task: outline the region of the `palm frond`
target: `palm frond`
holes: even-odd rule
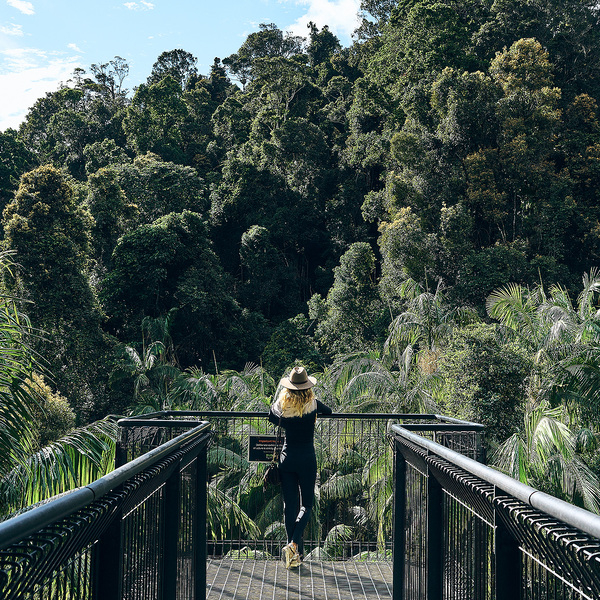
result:
[[[320,486],[321,495],[324,500],[338,500],[352,497],[362,492],[362,479],[360,473],[350,473],[345,475],[335,474]]]
[[[264,506],[256,516],[255,521],[257,525],[260,529],[265,531],[265,538],[270,525],[274,523],[279,522],[283,513],[283,502],[282,495],[279,493],[267,501]]]
[[[513,478],[524,483],[528,482],[530,462],[530,458],[527,451],[527,446],[518,434],[513,434],[498,447],[493,454],[490,461],[492,465]]]
[[[573,481],[573,494],[570,500],[575,501],[580,495],[584,507],[588,510],[600,515],[600,480],[592,470],[580,458],[576,458],[569,463],[569,473],[570,477]]]
[[[327,534],[323,546],[324,551],[330,556],[336,557],[343,556],[345,544],[349,541],[353,539],[353,528],[344,524],[340,524],[333,527]]]
[[[233,527],[239,527],[242,532],[252,537],[259,538],[261,534],[260,530],[256,524],[242,509],[239,505],[212,483],[208,486],[207,507],[207,518],[209,533],[210,537],[215,540],[220,539]]]
[[[208,450],[207,457],[207,464],[209,469],[214,470],[226,468],[243,472],[247,470],[249,464],[247,460],[238,453],[230,449],[220,446],[213,446]]]
[[[1,488],[10,487],[19,492],[12,495],[14,505],[6,508],[12,511],[39,502],[56,495],[90,483],[109,472],[114,466],[114,457],[117,432],[117,427],[114,419],[109,417],[100,421],[75,429],[60,439],[32,454],[13,468],[2,480],[0,484]]]

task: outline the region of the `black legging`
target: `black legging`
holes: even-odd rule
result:
[[[280,469],[282,494],[284,502],[284,520],[287,536],[287,541],[297,543],[300,555],[303,551],[303,541],[302,536],[305,528],[308,523],[314,502],[314,490],[317,468],[314,448],[312,444],[290,447],[285,446],[282,450]]]

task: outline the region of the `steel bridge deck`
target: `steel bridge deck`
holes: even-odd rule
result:
[[[374,562],[346,561],[307,561],[297,569],[287,570],[282,561],[268,560],[251,560],[209,559],[207,563],[207,600],[390,600],[392,596],[392,563],[388,561]]]

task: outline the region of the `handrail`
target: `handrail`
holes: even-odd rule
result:
[[[319,418],[334,419],[355,419],[362,420],[381,419],[422,420],[436,420],[438,423],[419,423],[415,424],[407,423],[401,425],[410,430],[428,431],[441,429],[447,431],[483,431],[484,426],[480,424],[433,413],[418,414],[412,413],[335,413],[328,415],[320,415]],[[171,423],[176,421],[179,426],[190,426],[195,422],[181,419],[174,421],[167,418],[175,416],[189,417],[193,416],[204,417],[218,417],[222,418],[243,416],[252,417],[266,417],[268,411],[220,411],[200,410],[196,411],[189,410],[185,411],[159,411],[119,420],[118,424],[122,426],[133,426],[146,425],[151,418],[154,425],[163,425],[161,418]]]
[[[420,436],[415,435],[400,425],[391,425],[394,433],[416,445],[448,461],[536,509],[542,511],[555,518],[592,536],[600,539],[600,516],[540,491],[496,470]]]
[[[179,448],[198,434],[209,429],[210,425],[207,421],[143,455],[120,467],[88,485],[82,487],[39,507],[6,520],[0,524],[0,550],[4,549],[16,542],[30,535],[51,523],[64,518],[95,500],[114,490],[126,481],[162,459],[175,449]]]

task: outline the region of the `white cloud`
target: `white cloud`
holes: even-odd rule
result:
[[[327,24],[330,30],[339,38],[343,45],[348,44],[352,34],[359,24],[358,12],[360,8],[360,0],[295,0],[296,4],[307,5],[306,13],[293,24],[285,29],[296,35],[307,37],[309,32],[307,26],[310,21],[314,22],[320,29]]]
[[[67,46],[68,48],[77,52],[82,53],[83,51],[74,43],[69,43]]]
[[[0,26],[0,33],[5,35],[12,36],[23,36],[22,26],[14,23],[13,23],[8,26]]]
[[[154,4],[150,2],[143,0],[139,1],[141,2],[128,2],[124,3],[125,7],[130,10],[151,10],[154,8]]]
[[[26,15],[31,15],[35,14],[35,12],[33,4],[24,0],[7,0],[7,4],[18,10],[22,13]]]
[[[71,78],[73,71],[76,67],[81,66],[76,57],[60,57],[47,54],[39,49],[24,48],[4,51],[0,53],[0,89],[11,91],[0,96],[0,132],[10,127],[17,128],[24,119],[28,111],[39,98],[44,97],[46,93],[56,91],[60,83],[64,83]]]

